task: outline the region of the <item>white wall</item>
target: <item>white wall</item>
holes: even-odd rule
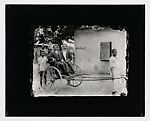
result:
[[[107,61],[101,61],[100,58],[100,42],[112,42],[112,49],[115,48],[118,50],[118,54],[117,56],[119,61],[120,69],[121,74],[125,74],[126,68],[126,62],[125,58],[126,54],[126,31],[122,31],[109,29],[105,29],[97,32],[90,29],[85,29],[87,30],[76,30],[75,33],[75,49],[76,47],[75,54],[76,64],[79,65],[82,70],[86,73],[109,73],[109,62]],[[81,49],[76,49],[79,48]]]

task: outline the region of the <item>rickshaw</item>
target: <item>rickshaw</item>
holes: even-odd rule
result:
[[[72,66],[74,70],[75,73],[68,76],[67,75],[63,75],[61,71],[59,70],[60,69],[54,66],[48,66],[46,70],[44,71],[42,81],[44,85],[43,86],[44,89],[52,94],[58,94],[58,93],[61,89],[63,79],[64,80],[66,80],[67,84],[68,85],[74,87],[78,87],[82,82],[82,78],[79,77],[82,75],[83,75],[83,73],[80,68],[80,67],[75,64],[72,64]]]
[[[63,75],[59,69],[53,66],[48,66],[46,70],[44,71],[42,80],[43,80],[44,83],[45,81],[43,88],[48,92],[52,94],[58,94],[58,93],[61,89],[62,85],[62,81],[66,80],[67,84],[68,85],[73,87],[77,87],[84,81],[92,81],[90,80],[95,81],[106,80],[121,79],[125,79],[127,81],[128,79],[126,75],[121,75],[121,77],[120,78],[104,77],[93,77],[89,74],[87,74],[83,73],[78,65],[74,64],[72,64],[73,70],[74,68],[75,73],[69,76],[65,75]],[[45,79],[46,76],[46,81]]]

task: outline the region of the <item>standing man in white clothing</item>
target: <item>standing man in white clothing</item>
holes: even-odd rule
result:
[[[42,89],[42,82],[43,72],[46,70],[47,66],[47,62],[48,60],[46,56],[45,55],[45,51],[41,51],[41,55],[38,59],[38,66],[40,77],[40,84]],[[46,77],[44,74],[45,77],[44,77],[46,81]]]
[[[116,56],[117,56],[117,50],[115,49],[112,50],[112,55],[110,59],[109,60],[111,74],[113,81],[113,90],[112,94],[115,95],[119,95],[123,96],[121,95],[125,96],[124,92],[122,92],[123,88],[122,90],[123,86],[121,85],[123,85],[122,80],[120,74],[118,60]]]

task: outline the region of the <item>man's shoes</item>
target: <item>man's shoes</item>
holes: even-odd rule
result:
[[[112,95],[115,95],[116,93],[116,91],[114,91],[113,90]]]
[[[121,93],[120,96],[126,96],[126,94],[125,93]]]

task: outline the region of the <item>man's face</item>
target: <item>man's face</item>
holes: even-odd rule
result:
[[[55,51],[59,49],[57,45],[55,45],[54,48]]]
[[[116,48],[113,52],[113,56],[116,57],[117,56],[117,52]]]
[[[48,49],[48,53],[51,53],[52,51],[52,49]]]
[[[67,45],[65,44],[64,43],[62,47],[64,51],[65,50],[67,49]]]
[[[42,50],[41,55],[44,56],[45,54],[44,50],[43,52]]]

